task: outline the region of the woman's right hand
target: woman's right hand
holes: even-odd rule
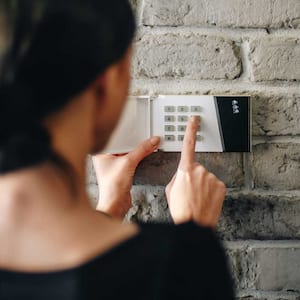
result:
[[[216,228],[221,212],[226,193],[226,189],[225,184],[221,181],[213,174],[209,172],[200,164],[195,162],[194,159],[197,130],[199,123],[199,119],[196,117],[192,117],[189,122],[186,131],[184,139],[180,162],[176,173],[171,181],[166,188],[166,194],[171,215],[175,223],[177,224],[189,221],[193,221],[201,225],[210,227],[214,229]]]

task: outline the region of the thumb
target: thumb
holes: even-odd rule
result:
[[[160,138],[156,136],[154,137],[153,137],[144,141],[135,148],[135,149],[128,153],[128,157],[137,165],[138,165],[140,161],[144,159],[144,158],[152,153],[156,150],[159,145],[160,141]]]

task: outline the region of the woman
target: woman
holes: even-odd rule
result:
[[[106,144],[120,116],[128,90],[130,75],[131,44],[135,28],[133,15],[127,0],[17,1],[1,1],[1,9],[5,14],[8,47],[2,60],[0,86],[0,299],[130,299],[234,299],[223,250],[213,232],[218,220],[225,195],[225,185],[193,160],[196,132],[198,123],[197,119],[191,119],[186,132],[181,159],[177,172],[166,190],[170,212],[176,225],[124,224],[122,219],[131,205],[130,190],[135,169],[139,162],[158,147],[159,137],[154,137],[145,141],[130,153],[122,156],[98,155],[93,158],[100,189],[100,196],[97,212],[91,208],[85,186],[85,163],[87,154],[100,152]]]

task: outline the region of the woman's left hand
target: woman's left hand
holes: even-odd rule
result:
[[[99,199],[97,207],[97,210],[101,211],[113,217],[121,218],[123,219],[132,205],[130,193],[136,168],[140,162],[158,148],[160,141],[159,137],[153,137],[143,142],[132,151],[127,154],[120,155],[102,154],[93,156],[93,163],[99,187]]]

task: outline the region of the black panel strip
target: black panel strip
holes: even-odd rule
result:
[[[250,118],[250,97],[240,96],[219,96],[215,97],[218,108],[220,126],[221,128],[224,144],[224,151],[229,152],[251,152],[251,141]]]

